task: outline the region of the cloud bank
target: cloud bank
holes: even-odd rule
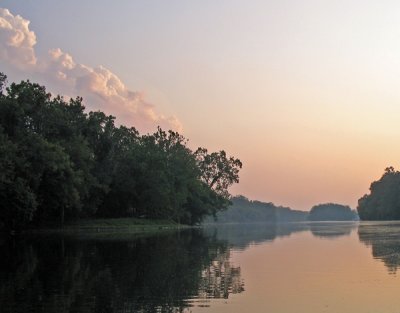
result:
[[[100,110],[117,117],[117,123],[135,127],[143,132],[150,132],[155,130],[156,126],[160,126],[164,129],[170,129],[182,131],[182,125],[175,116],[167,117],[157,112],[154,105],[146,101],[142,93],[128,89],[118,76],[102,65],[94,68],[83,64],[76,63],[72,56],[58,48],[49,50],[48,55],[41,57],[36,56],[34,47],[37,41],[35,33],[29,29],[29,21],[18,15],[13,15],[9,10],[0,8],[0,61],[29,73],[38,75],[47,83],[54,87],[59,92],[69,96],[83,96],[85,104],[89,110]]]

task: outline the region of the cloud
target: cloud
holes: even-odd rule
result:
[[[36,44],[36,38],[35,33],[29,30],[29,21],[18,15],[15,16],[10,13],[9,10],[0,8],[0,59],[5,61],[20,69],[24,69],[34,67],[37,62],[34,49],[34,45]]]
[[[167,117],[157,112],[154,105],[146,101],[142,93],[128,89],[118,76],[102,65],[94,68],[83,64],[76,63],[71,55],[58,48],[49,50],[48,55],[41,58],[35,56],[34,46],[36,42],[36,36],[29,28],[29,21],[19,16],[14,16],[6,9],[0,9],[0,60],[31,73],[38,75],[58,93],[72,97],[76,95],[83,96],[85,104],[89,110],[100,110],[117,117],[117,123],[135,127],[141,131],[146,132],[154,131],[157,126],[167,129],[182,131],[182,125],[175,116]]]

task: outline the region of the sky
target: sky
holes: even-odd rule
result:
[[[201,146],[215,152],[222,149],[243,161],[240,183],[230,188],[231,194],[242,194],[250,198],[308,211],[315,204],[330,202],[346,204],[355,209],[359,198],[369,191],[370,182],[380,178],[387,165],[400,169],[400,87],[400,1],[378,1],[359,0],[335,1],[314,0],[280,1],[209,0],[197,1],[156,0],[136,1],[127,0],[107,1],[1,0],[0,7],[0,70],[6,73],[10,81],[30,79],[45,85],[50,92],[71,97],[82,96],[88,110],[101,110],[116,116],[118,123],[135,127],[144,133],[155,131],[157,125],[179,131],[189,140],[189,145],[194,149]]]

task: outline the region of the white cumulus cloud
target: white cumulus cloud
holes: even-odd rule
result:
[[[4,60],[17,67],[20,69],[24,69],[32,67],[36,65],[37,61],[35,54],[34,47],[36,43],[36,37],[33,31],[29,31],[29,21],[18,15],[15,16],[10,13],[9,10],[0,8],[0,59]]]
[[[0,61],[28,72],[37,74],[47,83],[54,87],[57,92],[73,97],[77,95],[82,96],[85,104],[89,110],[100,110],[117,117],[117,123],[129,126],[133,126],[142,131],[147,132],[154,131],[157,125],[165,129],[182,130],[182,125],[175,116],[167,117],[157,112],[154,105],[146,101],[142,93],[128,89],[118,76],[103,66],[93,67],[82,64],[76,63],[71,55],[58,48],[49,50],[48,55],[40,58],[35,55],[34,45],[36,44],[36,37],[34,32],[29,30],[29,21],[20,16],[11,14],[7,9],[0,9]]]

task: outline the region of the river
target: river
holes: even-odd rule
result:
[[[311,312],[354,313],[361,312],[398,313],[400,306],[400,278],[397,272],[400,265],[400,222],[323,223],[308,223],[228,225],[159,233],[145,236],[117,234],[86,236],[29,236],[10,240],[0,239],[0,312],[102,312],[255,312],[294,313]]]

